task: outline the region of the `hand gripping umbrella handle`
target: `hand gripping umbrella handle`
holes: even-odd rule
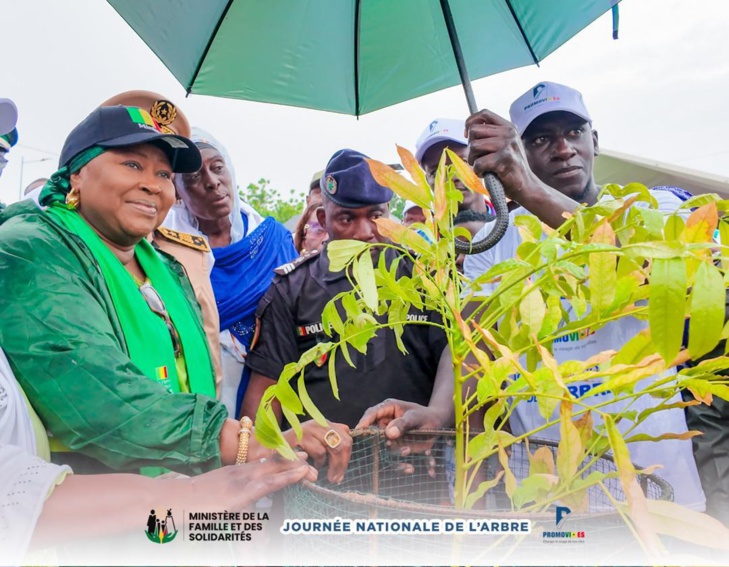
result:
[[[476,254],[492,248],[503,236],[508,226],[508,210],[503,186],[498,178],[493,173],[486,173],[484,179],[497,215],[492,229],[488,236],[480,241],[468,243],[456,239],[455,244],[455,252],[467,254]],[[449,36],[453,53],[466,97],[470,113],[474,114],[478,111],[468,73],[450,6],[449,0],[440,0],[444,20]]]
[[[458,254],[477,254],[489,249],[499,242],[503,236],[509,224],[509,214],[505,195],[502,184],[496,175],[492,173],[486,173],[484,179],[492,201],[495,210],[496,216],[492,229],[488,235],[482,240],[469,243],[458,239],[455,240],[455,249]]]

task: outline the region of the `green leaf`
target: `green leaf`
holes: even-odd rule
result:
[[[543,366],[539,368],[533,373],[532,378],[535,385],[535,394],[537,399],[538,409],[541,416],[546,420],[550,420],[562,397],[570,395],[563,390],[554,377],[554,373],[548,368]]]
[[[303,407],[289,380],[278,380],[274,386],[273,384],[273,392],[275,396],[279,401],[282,407],[299,414],[303,414]]]
[[[509,465],[509,458],[505,449],[500,439],[499,438],[498,449],[498,457],[500,465],[505,473],[504,480],[505,490],[506,494],[514,503],[514,494],[518,486],[516,478]]]
[[[473,170],[463,159],[450,149],[446,148],[445,152],[446,152],[451,162],[451,166],[457,176],[467,188],[476,193],[488,196],[489,195],[488,191],[484,186],[483,181],[475,174]]]
[[[597,252],[589,254],[589,275],[590,303],[593,310],[601,314],[605,313],[612,303],[615,296],[617,257],[615,253]],[[605,244],[615,244],[615,235],[610,224],[603,224],[594,232],[593,241]]]
[[[302,371],[298,380],[298,394],[305,410],[318,424],[328,428],[328,423],[325,417],[315,405],[308,394],[305,384],[304,376],[304,372]]]
[[[302,354],[297,364],[297,368],[300,369],[318,360],[330,350],[333,348],[333,343],[327,342],[323,343],[318,343]]]
[[[680,374],[687,376],[697,376],[703,374],[712,374],[721,373],[724,371],[729,370],[729,357],[717,357],[719,358],[701,361],[697,366],[686,368],[681,370]]]
[[[680,258],[686,255],[686,248],[680,243],[673,241],[657,242],[628,244],[622,247],[622,252],[632,258],[645,258],[668,259]]]
[[[544,446],[540,446],[533,454],[527,450],[530,465],[529,470],[529,475],[540,474],[545,474],[554,475],[555,469],[554,455],[550,447]]]
[[[583,280],[587,278],[587,274],[584,268],[570,261],[566,260],[558,260],[552,265],[553,270],[562,272],[566,272],[572,275],[578,280]]]
[[[663,236],[664,222],[663,214],[661,211],[654,209],[642,207],[637,207],[633,209],[637,209],[649,234],[653,238],[659,239]]]
[[[643,422],[649,416],[654,413],[672,409],[684,409],[696,403],[692,401],[688,402],[683,402],[665,403],[665,402],[658,405],[646,409],[640,412],[634,421]]]
[[[531,215],[519,215],[514,220],[515,226],[526,230],[519,230],[523,241],[540,241],[542,234],[542,224],[538,217]],[[525,235],[528,238],[524,238]]]
[[[648,500],[646,503],[655,531],[688,542],[693,546],[704,547],[729,551],[729,530],[719,521],[705,514],[691,510],[683,506],[673,502],[661,500]]]
[[[355,240],[335,240],[327,244],[327,252],[330,263],[330,271],[335,272],[342,271],[350,261],[351,261],[367,247],[366,243]]]
[[[499,386],[493,378],[489,375],[486,374],[479,378],[477,385],[477,398],[480,404],[490,401],[500,391]]]
[[[506,403],[504,399],[500,399],[490,407],[488,409],[484,417],[484,429],[486,432],[494,430],[496,422],[503,414],[506,409]]]
[[[281,455],[288,459],[293,460],[298,458],[290,445],[286,442],[272,408],[269,404],[261,403],[257,411],[254,430],[256,438],[264,447],[277,450]]]
[[[482,482],[478,485],[477,489],[468,495],[465,501],[464,507],[467,509],[471,509],[486,493],[489,490],[496,486],[500,481],[504,474],[503,469],[491,480]]]
[[[303,429],[300,421],[296,413],[292,411],[286,407],[282,405],[281,407],[283,415],[286,420],[294,431],[298,440],[303,436]]]
[[[404,325],[403,323],[406,319],[409,305],[400,300],[399,300],[392,302],[388,311],[388,324],[390,325],[395,337],[398,349],[404,354],[409,354],[402,340],[402,336],[404,332]]]
[[[575,315],[578,319],[582,317],[586,313],[587,307],[587,303],[583,292],[581,287],[577,287],[576,293],[571,299],[571,304]]]
[[[489,371],[478,379],[477,386],[477,394],[479,403],[484,403],[489,401],[500,392],[502,385],[506,380],[509,375],[514,370],[510,360],[503,358],[499,358],[490,365]],[[481,351],[487,358],[488,356],[486,352]]]
[[[679,214],[673,214],[675,215],[670,215],[666,221],[664,229],[664,235],[666,240],[679,240],[685,228],[685,221]]]
[[[344,307],[347,320],[353,320],[357,318],[362,313],[354,293],[350,292],[342,296],[342,306]]]
[[[633,435],[625,439],[625,443],[642,442],[656,442],[664,440],[687,440],[702,434],[700,431],[687,431],[680,434],[676,433],[664,433],[657,436],[653,436],[643,433]]]
[[[334,331],[340,335],[344,332],[344,323],[341,318],[338,311],[336,300],[331,300],[325,306],[322,313],[322,326],[323,330],[328,336],[332,337],[332,331]]]
[[[558,328],[563,318],[562,316],[561,301],[560,297],[556,295],[550,295],[546,301],[546,311],[543,323],[538,335],[539,339],[552,335]]]
[[[354,363],[353,362],[350,354],[349,351],[347,343],[342,343],[340,349],[346,361],[350,367],[355,368],[356,368]]]
[[[521,243],[518,247],[516,253],[516,257],[527,262],[531,265],[537,267],[540,262],[540,256],[537,252],[540,248],[538,243],[531,241],[527,241]]]
[[[576,474],[578,466],[583,457],[583,448],[580,434],[572,419],[572,404],[564,401],[560,405],[560,440],[558,445],[556,463],[557,471],[561,482],[567,482]]]
[[[710,262],[702,262],[698,267],[693,288],[691,294],[691,323],[689,329],[689,352],[694,360],[711,351],[719,342],[724,324],[726,292],[722,276],[716,268]]]
[[[550,474],[533,474],[528,477],[523,479],[520,485],[515,491],[513,495],[514,505],[518,509],[528,503],[543,500],[558,483],[559,480],[557,476]]]
[[[335,399],[339,400],[339,394],[337,378],[335,357],[336,353],[336,349],[332,349],[329,353],[328,366],[328,371],[331,389],[332,389],[332,393]]]
[[[411,152],[405,148],[398,145],[397,147],[397,151],[403,166],[415,183],[425,191],[430,191],[430,187],[427,181],[427,178],[425,173]]]
[[[520,302],[519,309],[523,324],[529,327],[530,333],[538,333],[542,326],[546,310],[544,300],[540,292],[538,287],[534,287]]]
[[[401,245],[414,251],[418,254],[429,255],[432,245],[428,242],[419,234],[415,230],[400,224],[389,218],[382,217],[375,220],[380,234],[385,237],[390,239],[396,243]]]
[[[416,185],[408,180],[388,165],[372,159],[366,159],[372,174],[375,179],[379,184],[390,188],[398,195],[404,199],[414,201],[418,206],[429,209],[432,196],[429,186]]]
[[[498,441],[496,433],[493,429],[488,429],[473,437],[468,443],[467,452],[470,459],[476,461],[480,461],[494,453]]]
[[[679,352],[683,336],[686,294],[686,265],[682,258],[665,258],[654,259],[650,281],[649,312],[649,321],[652,339],[657,351],[667,363],[673,360]]]
[[[613,365],[623,364],[630,365],[638,363],[646,357],[655,352],[650,335],[646,330],[635,335],[622,346],[612,360]]]
[[[371,255],[367,252],[359,256],[355,262],[353,273],[356,281],[361,291],[365,303],[370,310],[375,311],[378,305],[378,294],[375,282],[375,277],[374,268]]]
[[[703,206],[712,202],[716,202],[717,205],[723,202],[718,195],[714,194],[702,194],[691,197],[680,205],[680,209],[685,209],[689,210]]]
[[[511,258],[498,263],[490,268],[486,273],[474,280],[474,283],[484,283],[504,274],[513,272],[516,268],[525,268],[529,271],[532,267],[529,263]]]

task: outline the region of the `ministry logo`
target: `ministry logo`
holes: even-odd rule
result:
[[[168,543],[175,539],[178,532],[175,523],[172,513],[172,509],[167,509],[166,516],[157,517],[155,510],[151,510],[147,522],[145,533],[149,541],[158,544]]]

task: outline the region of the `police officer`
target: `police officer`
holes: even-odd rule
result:
[[[351,351],[355,368],[350,367],[341,354],[335,359],[340,400],[332,395],[326,359],[320,359],[306,368],[304,377],[307,391],[317,408],[331,421],[354,426],[369,407],[391,397],[428,405],[438,371],[452,373],[449,363],[439,364],[447,346],[446,334],[435,326],[424,324],[405,325],[402,340],[408,352],[406,356],[398,349],[393,330],[382,330],[369,342],[366,354]],[[254,415],[266,388],[275,383],[285,365],[298,360],[303,353],[319,342],[332,340],[323,332],[322,309],[338,294],[352,289],[345,272],[330,272],[326,248],[320,253],[314,253],[279,268],[273,283],[259,304],[257,314],[258,332],[247,362],[253,373],[243,404],[243,415]],[[334,154],[326,168],[321,182],[323,205],[318,211],[319,222],[328,232],[330,241],[352,239],[373,244],[388,242],[377,230],[375,219],[388,216],[393,192],[375,181],[363,154],[345,148]],[[409,317],[419,321],[440,322],[435,312],[412,310]],[[397,277],[412,275],[412,262],[402,256],[397,269]],[[400,254],[389,247],[384,253],[389,264]],[[375,247],[372,252],[378,253],[383,248]],[[275,408],[280,419],[280,408]]]

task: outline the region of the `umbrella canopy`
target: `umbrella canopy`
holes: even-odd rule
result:
[[[461,83],[440,0],[157,0],[148,3],[135,0],[108,0],[189,92],[360,115]],[[539,62],[620,0],[452,0],[448,1],[469,76],[474,79]]]

